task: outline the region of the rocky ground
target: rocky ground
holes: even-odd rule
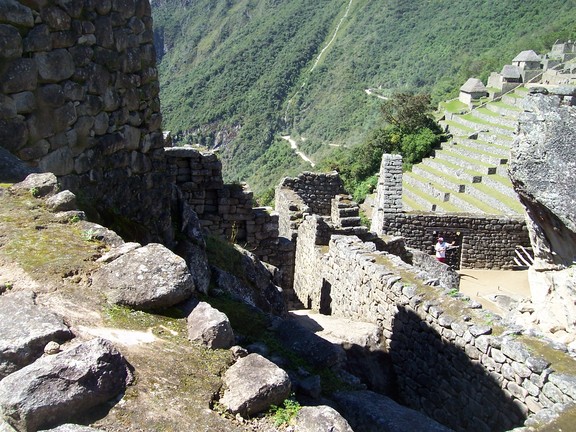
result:
[[[270,417],[252,421],[241,421],[211,409],[211,404],[221,385],[220,376],[233,361],[229,350],[209,350],[187,341],[186,319],[175,310],[159,315],[131,311],[126,308],[108,305],[103,295],[91,286],[91,276],[100,265],[95,260],[110,248],[97,233],[97,228],[72,215],[62,218],[46,210],[45,200],[35,197],[37,190],[25,190],[15,194],[9,193],[5,183],[0,191],[0,290],[8,294],[23,291],[33,291],[37,294],[36,303],[60,315],[76,337],[63,345],[62,351],[79,342],[101,337],[111,340],[134,369],[135,379],[121,398],[77,421],[107,431],[178,431],[182,430],[239,431],[256,431],[277,430]]]

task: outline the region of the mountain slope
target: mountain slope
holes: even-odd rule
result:
[[[227,180],[247,180],[258,191],[274,186],[281,175],[307,167],[290,150],[286,142],[274,139],[282,133],[306,138],[299,147],[317,161],[331,151],[329,144],[352,145],[362,140],[367,132],[380,123],[378,98],[366,94],[366,88],[378,88],[384,94],[407,89],[430,92],[439,100],[457,89],[470,76],[485,76],[492,70],[497,70],[523,49],[546,50],[556,39],[575,36],[576,9],[574,1],[556,0],[490,0],[472,5],[464,0],[437,0],[425,2],[414,0],[318,0],[314,2],[303,0],[159,0],[152,2],[160,61],[161,99],[166,128],[175,134],[177,142],[198,142],[212,147],[220,146]]]

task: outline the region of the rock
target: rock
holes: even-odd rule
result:
[[[458,273],[448,265],[441,263],[432,255],[413,249],[408,249],[412,254],[412,263],[415,267],[424,271],[424,275],[422,275],[421,279],[436,279],[441,287],[448,289],[458,289],[460,284],[460,277]]]
[[[44,430],[44,431],[48,432],[98,432],[102,430],[98,429],[97,429],[90,427],[73,424],[67,423],[69,424],[64,424],[55,428],[51,429]]]
[[[338,392],[333,395],[339,406],[340,411],[354,430],[366,432],[394,432],[415,431],[438,432],[450,432],[450,429],[436,422],[423,414],[411,409],[402,406],[385,396],[369,391],[354,391],[350,392]]]
[[[46,200],[46,205],[49,210],[54,212],[69,211],[77,209],[76,199],[76,195],[69,191],[65,190],[51,197]]]
[[[525,112],[520,119],[519,133],[512,146],[509,173],[514,187],[527,211],[531,240],[535,256],[535,268],[551,265],[569,267],[576,259],[576,190],[573,185],[572,176],[576,160],[573,149],[576,144],[576,112],[573,107],[561,106],[559,96],[530,95],[526,99],[524,107]]]
[[[36,197],[42,197],[54,195],[58,190],[58,185],[56,176],[51,173],[44,173],[38,174],[34,173],[29,175],[21,182],[13,185],[11,189],[15,191],[26,191],[31,193]]]
[[[195,289],[193,280],[184,260],[160,244],[152,243],[143,247],[136,249],[125,254],[98,270],[93,277],[93,284],[96,289],[102,290],[110,303],[125,305],[141,310],[155,309],[169,307],[179,303],[189,298]]]
[[[205,248],[202,246],[187,240],[182,241],[180,241],[175,251],[178,255],[182,256],[186,262],[195,284],[196,290],[207,295],[211,277],[210,267]]]
[[[213,349],[226,349],[231,347],[234,343],[234,333],[227,316],[223,313],[212,307],[207,302],[199,302],[194,308],[187,319],[188,337],[191,341],[195,341]]]
[[[0,296],[0,314],[2,321],[0,328],[0,379],[30,364],[42,356],[46,344],[52,341],[64,342],[75,337],[59,316],[35,304],[33,293],[25,292],[15,292]]]
[[[113,248],[96,260],[98,262],[104,263],[108,263],[131,251],[136,249],[142,247],[141,244],[134,242],[128,242]]]
[[[0,182],[4,183],[15,182],[21,182],[30,174],[34,172],[33,168],[28,166],[5,149],[0,146]]]
[[[52,341],[47,344],[46,345],[44,349],[44,354],[49,355],[53,355],[58,353],[61,351],[60,346],[61,345],[56,342]]]
[[[240,358],[233,366],[228,369],[224,375],[223,380],[225,390],[220,402],[225,408],[233,414],[239,414],[244,417],[251,416],[267,409],[272,405],[279,405],[290,395],[291,385],[287,373],[265,358],[257,354],[251,354],[243,358]]]
[[[345,362],[346,355],[343,349],[339,346],[329,342],[304,327],[300,324],[293,320],[281,320],[277,325],[275,329],[275,333],[284,347],[294,353],[304,358],[313,365],[320,368],[328,368],[341,365]]]
[[[118,234],[111,230],[98,224],[92,222],[86,221],[79,221],[77,225],[81,231],[86,240],[97,240],[102,242],[108,246],[113,247],[117,247],[123,245],[124,241]]]
[[[94,339],[59,354],[45,357],[3,379],[0,383],[0,417],[13,427],[20,431],[34,431],[64,423],[72,417],[88,411],[94,407],[108,401],[123,392],[131,379],[131,374],[124,358],[109,342],[103,339]]]
[[[255,307],[266,313],[270,313],[279,316],[287,316],[287,307],[281,289],[273,283],[274,276],[268,269],[256,256],[236,245],[234,246],[240,255],[239,260],[240,271],[245,279],[241,280],[235,276],[223,270],[213,266],[212,270],[215,276],[218,291],[226,294],[237,300]]]
[[[295,432],[316,432],[320,431],[343,432],[354,432],[346,420],[334,409],[325,405],[321,405],[319,406],[305,406],[300,409],[295,419],[294,428]]]
[[[529,281],[534,311],[533,317],[544,331],[555,328],[565,328],[570,332],[576,331],[576,306],[573,301],[576,290],[576,274],[572,263],[576,261],[576,191],[573,180],[573,172],[576,165],[576,156],[573,150],[576,143],[576,112],[572,106],[562,105],[561,97],[534,94],[524,98],[524,114],[520,117],[519,132],[511,149],[509,174],[515,189],[527,212],[527,225],[534,254],[534,263],[529,272]]]

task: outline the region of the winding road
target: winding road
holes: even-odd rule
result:
[[[302,152],[298,149],[297,141],[291,138],[291,136],[287,135],[286,136],[282,136],[281,138],[289,142],[289,143],[291,147],[295,152],[298,156],[311,165],[311,167],[315,167],[315,163],[307,156]]]

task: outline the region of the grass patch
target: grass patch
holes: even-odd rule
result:
[[[55,222],[51,213],[44,209],[43,201],[34,198],[29,194],[17,194],[5,193],[2,197],[2,205],[0,209],[0,226],[4,234],[1,253],[20,265],[23,269],[33,275],[41,276],[48,274],[63,277],[81,269],[88,270],[94,266],[93,262],[95,258],[101,255],[106,246],[98,241],[88,242],[84,241],[81,231],[73,226]]]
[[[524,336],[520,336],[519,341],[525,344],[532,353],[543,357],[546,361],[550,362],[552,369],[559,373],[569,374],[572,375],[576,369],[576,360],[572,359],[569,355],[553,348],[546,342],[533,338]]]
[[[292,421],[297,415],[301,408],[299,402],[292,397],[283,401],[283,405],[279,407],[274,405],[271,406],[269,412],[272,416],[274,420],[275,426],[289,425]]]

